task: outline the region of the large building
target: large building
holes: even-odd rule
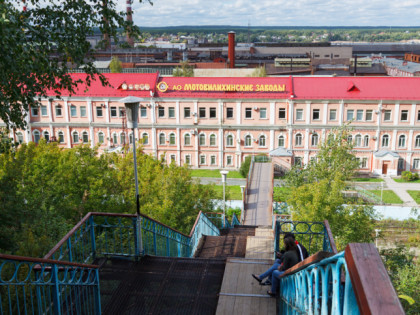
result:
[[[81,87],[72,97],[64,95],[62,100],[52,98],[43,100],[41,108],[32,108],[27,117],[27,130],[20,131],[13,135],[17,140],[38,142],[42,137],[50,140],[54,136],[63,147],[71,148],[82,143],[100,144],[100,150],[116,150],[132,140],[132,131],[126,128],[124,106],[120,101],[123,97],[134,96],[142,98],[139,116],[139,127],[134,138],[142,140],[145,152],[181,165],[189,164],[194,168],[215,168],[238,169],[246,156],[261,153],[270,154],[279,169],[288,169],[295,163],[305,164],[317,155],[319,142],[327,136],[331,129],[350,122],[356,155],[360,160],[360,172],[395,175],[406,169],[420,173],[420,78],[356,77],[201,78],[161,77],[157,74],[106,74],[111,86],[104,87],[96,80],[90,88]],[[84,74],[73,74],[76,79],[83,79]]]

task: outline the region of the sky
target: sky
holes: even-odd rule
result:
[[[134,23],[139,26],[157,27],[166,26],[195,25],[220,25],[247,26],[249,22],[251,26],[419,26],[420,6],[420,0],[334,0],[238,0],[234,1],[230,0],[152,0],[154,6],[134,0],[132,5]],[[118,9],[125,10],[125,0],[119,0]]]

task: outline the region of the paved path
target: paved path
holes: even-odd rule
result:
[[[255,163],[250,183],[249,184],[246,204],[244,225],[271,226],[272,222],[272,205],[273,183],[273,168],[271,163]]]
[[[407,192],[407,190],[420,190],[420,184],[412,183],[398,183],[389,177],[385,176],[383,178],[386,184],[387,188],[394,191],[400,198],[403,202],[404,206],[412,206],[416,208],[417,204],[414,200]]]

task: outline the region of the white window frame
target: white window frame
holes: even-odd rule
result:
[[[364,114],[364,110],[360,109],[357,109],[356,112],[356,121],[363,121]]]
[[[38,107],[31,107],[31,115],[34,117],[38,117],[39,115],[39,111]]]
[[[413,158],[413,169],[420,169],[420,160],[419,158],[415,158],[414,160]]]
[[[184,156],[184,165],[191,165],[191,156],[192,155],[188,154]]]
[[[214,134],[210,134],[209,139],[209,145],[212,146],[216,146],[217,144],[217,136]]]
[[[142,135],[143,145],[149,145],[149,134],[147,132],[143,132]]]
[[[82,143],[87,144],[85,143],[89,143],[89,133],[87,131],[83,131],[82,134]],[[85,141],[85,136],[87,137],[87,141]]]
[[[415,148],[420,148],[420,135],[416,135],[415,140]]]
[[[227,155],[226,158],[226,165],[231,166],[233,165],[233,156],[231,155]]]
[[[258,118],[263,119],[267,119],[267,109],[265,108],[260,108],[259,113],[260,117]]]
[[[175,115],[175,107],[168,107],[168,118],[172,119],[175,118],[176,118]]]
[[[354,120],[354,110],[352,109],[348,109],[346,115],[347,121],[351,121]]]
[[[62,117],[62,106],[60,105],[55,105],[55,113],[56,117]]]
[[[166,145],[166,134],[162,132],[160,133],[159,134],[159,139],[158,137],[159,141],[159,145]],[[161,140],[163,139],[163,141]],[[163,135],[163,138],[162,137]]]
[[[171,132],[169,135],[169,145],[176,145],[176,137],[175,133]]]
[[[398,148],[405,148],[406,146],[406,136],[404,135],[400,135],[398,138]]]
[[[336,121],[337,119],[337,110],[335,109],[330,109],[329,112],[329,121]],[[333,114],[335,115],[332,115]],[[332,117],[333,116],[335,117]]]
[[[48,116],[48,110],[46,105],[42,105],[40,106],[41,110],[41,116]]]
[[[286,117],[286,108],[279,108],[278,114],[278,118],[281,119],[286,119],[287,115]],[[284,116],[284,117],[280,117],[280,113],[282,113],[282,116]]]
[[[296,121],[303,121],[304,117],[303,119],[303,109],[296,109]]]
[[[101,131],[99,131],[98,134],[98,143],[103,144],[105,141],[105,134]],[[101,139],[102,136],[102,141]]]
[[[373,110],[366,110],[365,116],[365,120],[368,121],[373,121]]]
[[[278,140],[278,147],[280,147],[284,148],[285,146],[285,137],[283,135],[279,135]],[[282,140],[282,144],[283,143],[281,146],[280,141],[281,140]]]
[[[252,136],[250,135],[246,135],[244,138],[244,147],[252,147]],[[249,143],[247,143],[248,141],[249,139]]]
[[[303,145],[302,142],[303,144],[303,135],[301,133],[297,133],[295,136],[295,146],[299,147]]]
[[[321,110],[319,109],[312,109],[312,120],[319,121],[321,118]],[[315,114],[317,114],[318,118],[315,118]]]
[[[264,135],[260,135],[258,139],[259,148],[260,147],[266,147],[266,141],[267,143],[266,139],[267,140],[266,138],[268,138]]]
[[[76,106],[72,104],[71,106],[70,104],[70,117],[77,117],[77,108]]]
[[[392,110],[385,110],[384,112],[384,116],[383,120],[384,122],[388,122],[392,120]],[[387,117],[388,116],[390,117]]]
[[[234,139],[233,135],[229,134],[226,137],[226,146],[229,147],[233,147],[234,145]]]
[[[116,106],[112,106],[111,108],[110,106],[110,114],[111,118],[116,118],[118,117],[118,113],[117,108]]]
[[[50,139],[50,135],[48,131],[46,130],[42,132],[43,138],[48,142]]]
[[[370,138],[369,135],[365,135],[363,138],[363,146],[365,147],[369,147],[369,142]]]
[[[39,142],[41,138],[41,134],[39,130],[34,130],[33,133],[33,139],[34,141],[32,142],[38,143],[39,143]]]
[[[184,136],[184,145],[186,146],[190,146],[191,144],[191,134],[189,133],[185,133]],[[186,140],[186,139],[188,139],[188,144]]]
[[[79,134],[77,131],[73,131],[72,134],[72,143],[76,144],[79,143],[80,143],[80,139]],[[77,137],[77,141],[75,141],[76,138],[74,137]]]
[[[199,161],[200,165],[206,165],[206,155],[202,154],[201,154],[199,158]]]
[[[202,133],[200,133],[199,138],[199,145],[201,146],[205,146],[206,144],[206,134]]]
[[[60,130],[57,132],[57,134],[58,142],[61,143],[65,143],[65,141],[64,132]]]
[[[96,117],[103,117],[103,110],[102,106],[96,106]]]
[[[355,137],[354,143],[355,147],[361,147],[362,145],[362,136],[361,134],[357,134]]]
[[[317,133],[313,133],[315,134],[312,134],[311,139],[311,146],[315,146],[314,147],[318,146],[319,139],[319,135]]]
[[[401,110],[400,119],[400,121],[405,122],[407,122],[409,117],[409,111],[407,110]],[[403,114],[407,115],[406,116],[405,120],[404,118],[403,120]]]
[[[386,134],[382,136],[381,143],[381,147],[389,147],[390,137],[390,136]],[[384,141],[386,141],[386,145],[384,145]]]
[[[215,165],[217,164],[216,157],[216,155],[210,155],[210,165],[214,166]]]
[[[147,118],[147,107],[145,106],[140,106],[140,118]]]

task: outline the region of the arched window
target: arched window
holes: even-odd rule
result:
[[[398,145],[399,148],[404,148],[406,144],[406,137],[405,135],[401,135],[399,138]]]
[[[170,133],[169,138],[169,144],[171,145],[175,145],[176,143],[176,137],[174,133]]]
[[[280,135],[282,136],[279,136],[278,141],[278,146],[280,147],[284,147],[285,145],[285,140],[284,136]]]
[[[296,133],[295,140],[295,145],[297,146],[301,146],[302,144],[302,134],[298,133],[297,135]]]
[[[113,144],[116,145],[118,144],[118,140],[116,132],[115,134],[114,132],[112,136]]]
[[[37,130],[36,129],[33,133],[34,141],[35,143],[39,143],[40,137],[40,132]]]
[[[82,133],[82,137],[83,143],[88,143],[89,139],[88,137],[88,133],[89,132],[85,131]]]
[[[228,135],[226,139],[226,146],[233,146],[233,137],[232,135]]]
[[[48,142],[49,142],[50,138],[50,136],[48,131],[44,131],[43,134],[44,139]]]
[[[351,144],[353,140],[353,139],[352,135],[348,135],[347,142]]]
[[[265,147],[266,145],[266,137],[263,135],[262,134],[259,138],[259,146],[261,147]]]
[[[65,142],[64,139],[64,132],[60,131],[58,133],[58,139],[59,143],[63,143]]]
[[[126,137],[125,133],[121,133],[120,136],[120,143],[123,145],[125,145],[126,141]]]
[[[216,136],[215,134],[211,134],[210,137],[210,144],[211,146],[215,146],[216,144]]]
[[[73,137],[73,143],[78,143],[79,141],[79,135],[77,131],[75,131],[75,133],[74,131],[72,135]]]
[[[129,136],[129,144],[133,144],[133,133],[130,133]]]
[[[18,143],[23,143],[24,140],[23,135],[21,132],[17,132],[16,135]]]
[[[184,145],[191,145],[191,135],[188,133],[187,132],[184,136]]]
[[[148,139],[148,135],[147,133],[143,133],[142,136],[143,143],[144,145],[148,145],[149,144]]]
[[[319,137],[317,133],[314,133],[312,136],[311,141],[311,145],[313,146],[317,146],[318,144]]]
[[[98,135],[98,141],[100,144],[104,143],[104,134],[103,132],[99,132]]]
[[[333,133],[329,133],[327,139],[329,140],[327,140],[329,145],[332,145],[335,139],[335,135]]]
[[[245,136],[245,147],[251,147],[252,145],[252,139],[250,135],[246,135],[248,136]]]
[[[159,136],[159,145],[165,145],[166,138],[164,133],[160,133]]]
[[[355,136],[355,146],[357,147],[361,147],[362,141],[362,136],[358,134],[358,135]]]
[[[205,145],[206,143],[206,135],[204,134],[200,134],[199,139],[199,144],[201,145]]]
[[[382,141],[381,146],[384,147],[388,147],[389,145],[389,135],[383,135],[382,137]]]
[[[364,147],[368,147],[369,145],[369,137],[370,136],[366,135],[364,137]]]
[[[420,148],[420,135],[417,135],[415,139],[415,146],[416,148]]]

